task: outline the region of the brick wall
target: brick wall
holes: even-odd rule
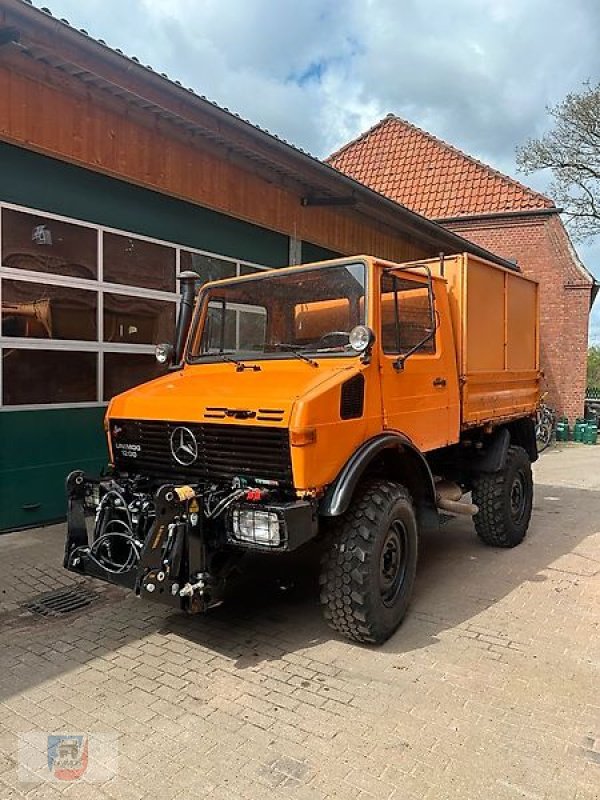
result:
[[[540,282],[540,345],[541,367],[544,372],[543,389],[549,392],[548,403],[559,412],[573,419],[583,413],[585,388],[591,282],[578,266],[568,236],[559,216],[542,214],[519,217],[498,217],[494,219],[474,219],[445,224],[447,228],[505,258],[516,260],[524,274]]]

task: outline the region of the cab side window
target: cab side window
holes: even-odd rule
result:
[[[427,286],[411,280],[384,273],[381,283],[381,338],[383,353],[403,355],[423,341],[417,352],[428,354],[435,354],[435,335],[423,342],[432,333],[432,321],[429,292]]]

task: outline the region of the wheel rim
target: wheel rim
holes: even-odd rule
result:
[[[525,513],[527,500],[526,483],[524,474],[520,471],[515,477],[512,484],[510,494],[510,511],[512,519],[516,523],[521,523]]]
[[[406,570],[408,555],[408,535],[404,524],[399,520],[395,520],[391,525],[384,540],[381,552],[380,560],[379,579],[381,599],[386,607],[394,604],[403,583]]]
[[[542,424],[538,428],[536,432],[536,437],[538,446],[538,450],[540,452],[548,446],[551,440],[552,436],[552,427],[548,424]]]

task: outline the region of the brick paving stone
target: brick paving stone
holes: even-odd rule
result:
[[[3,582],[0,594],[0,800],[55,798],[123,800],[210,798],[214,800],[322,800],[329,797],[344,800],[477,800],[598,800],[600,783],[600,448],[551,449],[536,466],[536,496],[531,532],[521,547],[503,552],[481,546],[466,520],[423,535],[417,587],[407,618],[395,636],[379,649],[356,646],[333,635],[322,621],[313,584],[279,595],[255,585],[249,598],[239,598],[201,618],[189,618],[141,601],[117,587],[106,587],[64,572],[60,564],[64,526],[0,536]],[[119,774],[105,784],[23,784],[17,778],[18,733],[34,730],[51,733],[114,732],[119,738]],[[59,620],[22,613],[22,604],[44,590],[81,583],[97,590],[100,599],[85,611]],[[590,477],[590,457],[597,466]]]

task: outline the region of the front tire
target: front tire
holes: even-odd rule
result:
[[[332,628],[346,637],[362,643],[381,644],[396,630],[406,613],[415,580],[418,551],[418,529],[411,497],[404,487],[390,481],[380,480],[367,483],[358,489],[348,511],[334,523],[332,544],[323,561],[321,601],[325,618]]]
[[[472,494],[473,503],[479,507],[479,512],[473,517],[477,534],[484,543],[492,546],[510,548],[520,544],[525,536],[529,525],[533,502],[533,483],[530,459],[526,451],[519,446],[509,446],[504,469],[494,473],[480,473],[473,483]]]

